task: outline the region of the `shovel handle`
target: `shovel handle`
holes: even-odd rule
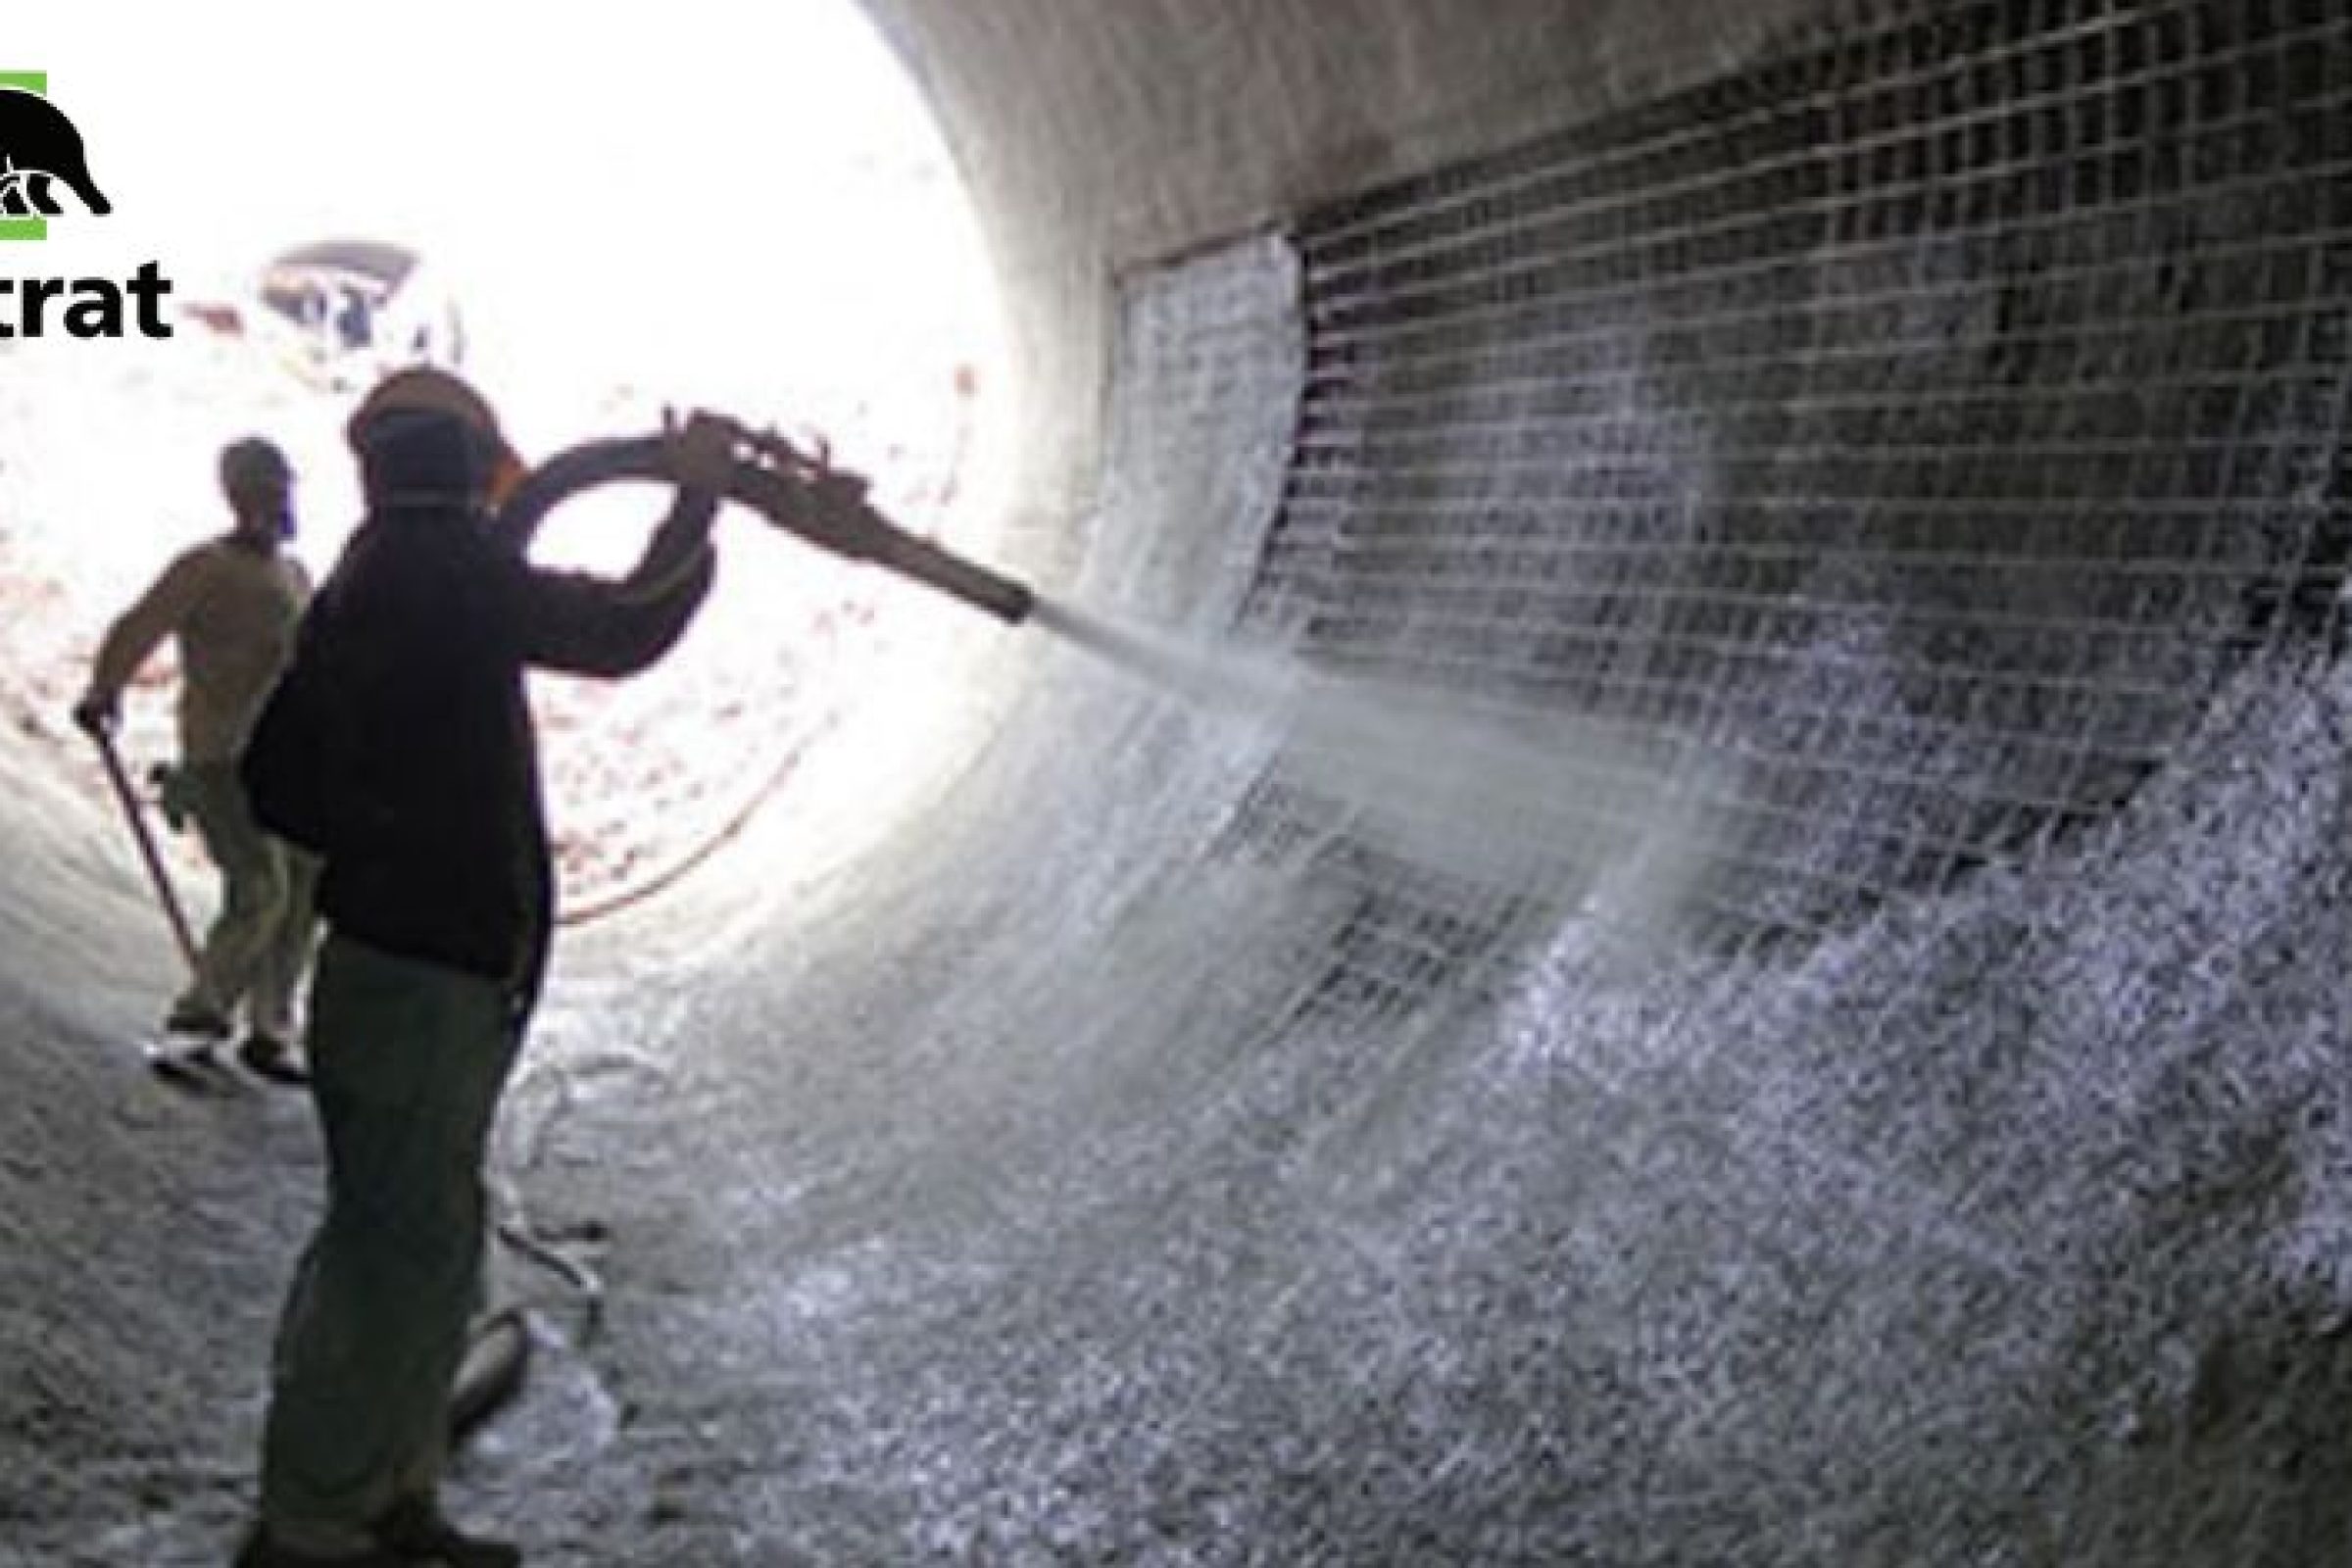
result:
[[[181,954],[192,975],[199,967],[198,950],[190,927],[138,799],[109,731],[101,725],[87,729],[98,749],[108,776]]]

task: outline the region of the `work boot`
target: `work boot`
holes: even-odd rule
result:
[[[163,1024],[167,1033],[200,1038],[216,1042],[225,1040],[232,1032],[231,1022],[222,1012],[209,1004],[193,999],[183,998],[173,1004]]]
[[[517,1568],[523,1559],[520,1549],[512,1544],[467,1536],[447,1520],[431,1500],[419,1496],[400,1499],[375,1521],[371,1531],[378,1543],[408,1562],[440,1564],[445,1568]]]
[[[301,1551],[275,1542],[264,1526],[257,1525],[249,1534],[235,1557],[232,1568],[413,1568],[416,1560],[380,1544],[350,1552],[325,1555]]]
[[[256,1030],[248,1035],[238,1048],[238,1059],[248,1070],[261,1077],[278,1084],[296,1087],[307,1086],[311,1079],[298,1054],[283,1040],[267,1032]]]

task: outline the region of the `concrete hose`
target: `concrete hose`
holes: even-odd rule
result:
[[[804,540],[851,560],[874,564],[921,583],[1010,624],[1026,619],[1035,602],[1029,587],[950,553],[893,524],[865,500],[862,485],[837,476],[791,472],[767,464],[741,461],[734,468],[724,494]],[[520,483],[491,525],[495,534],[518,551],[526,551],[540,523],[560,504],[591,488],[626,480],[668,482],[664,438],[647,436],[591,441],[572,447],[540,465]]]

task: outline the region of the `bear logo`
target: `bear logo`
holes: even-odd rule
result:
[[[11,86],[0,86],[0,216],[59,216],[65,211],[54,190],[60,184],[73,191],[92,214],[105,215],[112,207],[89,173],[80,134],[70,119],[46,98],[37,93]]]

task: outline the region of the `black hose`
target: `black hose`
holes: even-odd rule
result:
[[[796,476],[757,463],[737,463],[725,490],[725,497],[762,514],[774,525],[845,558],[884,566],[1014,625],[1028,617],[1035,596],[1027,586],[953,555],[886,520],[864,498],[860,486]],[[664,438],[659,436],[595,440],[567,449],[534,468],[505,504],[493,525],[494,532],[516,551],[525,551],[548,513],[577,494],[603,484],[628,480],[668,482]]]

